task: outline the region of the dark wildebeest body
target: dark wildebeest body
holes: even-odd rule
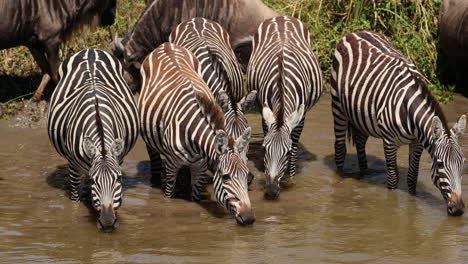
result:
[[[443,53],[447,56],[449,67],[455,70],[456,76],[456,82],[457,88],[461,90],[466,96],[468,93],[468,78],[467,80],[468,72],[468,1],[464,0],[445,0],[440,8],[439,20],[440,42]]]
[[[0,23],[0,49],[5,49],[23,45],[28,47],[44,74],[50,74],[55,83],[58,79],[57,73],[59,62],[59,57],[58,53],[60,43],[70,36],[76,30],[83,26],[94,27],[100,25],[104,26],[113,24],[115,16],[116,0],[2,0],[0,3],[0,16],[3,20]]]
[[[278,16],[278,14],[258,0],[153,0],[145,10],[137,22],[131,34],[125,38],[122,42],[114,43],[111,48],[114,55],[124,60],[124,66],[127,72],[125,75],[127,81],[134,90],[139,90],[140,82],[139,69],[142,62],[149,53],[162,43],[168,41],[169,35],[176,26],[182,22],[196,17],[200,17],[212,20],[218,23],[227,30],[230,36],[231,44],[245,69],[250,55],[251,45],[251,39],[260,24],[263,20],[271,17]]]

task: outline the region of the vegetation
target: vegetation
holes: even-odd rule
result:
[[[364,30],[370,30],[383,33],[390,39],[397,49],[414,62],[418,68],[427,79],[430,87],[439,100],[446,103],[452,99],[453,86],[448,86],[441,83],[438,68],[438,45],[437,26],[438,8],[443,0],[273,0],[262,0],[268,5],[283,15],[292,15],[303,21],[308,27],[313,37],[313,48],[318,58],[327,81],[330,75],[331,58],[335,45],[346,33]],[[5,103],[19,96],[28,94],[36,88],[40,81],[40,70],[25,47],[0,51],[0,103]],[[118,0],[118,8],[116,22],[113,26],[102,28],[91,34],[82,34],[61,47],[61,55],[62,59],[84,48],[94,48],[107,49],[115,31],[123,36],[132,27],[145,7],[145,0]],[[14,111],[7,105],[5,112]]]

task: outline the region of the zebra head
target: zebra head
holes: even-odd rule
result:
[[[120,207],[122,199],[122,186],[121,182],[122,172],[119,163],[119,157],[122,153],[124,148],[122,139],[117,139],[112,143],[110,155],[105,151],[99,151],[89,137],[86,137],[84,141],[84,150],[87,156],[91,157],[91,167],[89,171],[89,175],[91,180],[91,189],[92,205],[99,214],[99,217],[97,223],[98,228],[106,232],[113,231],[117,226],[117,219],[116,210]]]
[[[257,91],[254,90],[241,99],[238,103],[232,102],[230,101],[229,96],[224,90],[220,92],[217,100],[221,106],[225,115],[225,129],[228,135],[237,138],[241,137],[249,126],[248,122],[244,114],[245,111],[249,111],[253,106],[256,99]],[[248,141],[245,148],[240,153],[241,157],[245,162],[248,160],[247,155],[249,147]]]
[[[280,191],[280,182],[287,168],[292,144],[291,134],[293,130],[302,120],[304,113],[304,105],[302,104],[297,111],[292,112],[280,125],[271,109],[265,104],[262,113],[263,118],[268,128],[268,131],[265,136],[263,145],[265,152],[264,162],[266,179],[265,194],[265,199],[274,200],[278,198]]]
[[[464,133],[466,123],[466,119],[465,115],[462,115],[450,131],[446,132],[441,121],[436,115],[432,120],[432,132],[433,144],[432,157],[433,161],[432,166],[432,179],[435,185],[438,187],[447,203],[447,211],[449,215],[456,216],[463,215],[465,207],[462,198],[462,188],[461,190],[462,173],[464,165],[464,155],[457,138]]]
[[[219,202],[224,205],[227,210],[234,216],[238,224],[243,225],[247,225],[252,224],[255,220],[255,216],[252,210],[250,200],[248,194],[248,178],[249,170],[245,162],[239,154],[247,147],[250,136],[251,129],[247,128],[241,136],[235,140],[227,135],[225,131],[221,130],[216,131],[215,149],[218,156],[218,160],[214,175],[214,192]]]

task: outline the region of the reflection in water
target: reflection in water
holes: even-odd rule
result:
[[[333,158],[333,126],[329,96],[325,95],[308,115],[301,142],[297,176],[294,182],[285,185],[279,201],[264,201],[263,196],[264,184],[262,138],[260,114],[247,114],[254,133],[249,155],[249,166],[255,178],[249,192],[257,219],[252,227],[239,227],[214,198],[211,184],[207,189],[206,199],[197,204],[183,199],[166,199],[160,189],[151,185],[148,159],[144,145],[140,140],[124,162],[124,201],[119,211],[120,227],[115,233],[105,234],[96,230],[94,216],[84,203],[71,202],[66,186],[66,161],[58,156],[49,143],[45,129],[10,128],[7,121],[0,121],[0,251],[0,263],[405,263],[468,263],[468,214],[461,217],[448,217],[442,197],[430,180],[430,160],[427,153],[423,153],[417,196],[412,196],[407,193],[406,178],[408,163],[408,147],[403,147],[399,152],[400,185],[397,190],[387,190],[385,186],[385,165],[381,140],[370,139],[367,146],[369,172],[362,176],[358,173],[356,150],[349,144],[345,175],[337,175]],[[449,121],[468,111],[468,100],[457,96],[454,103],[445,107]],[[468,135],[462,138],[463,150],[468,150]],[[468,200],[468,184],[464,183],[464,199]]]

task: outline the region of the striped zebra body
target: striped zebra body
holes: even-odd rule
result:
[[[303,23],[292,17],[276,17],[264,21],[259,27],[258,32],[254,37],[252,54],[247,71],[248,90],[258,90],[257,100],[258,104],[263,107],[262,115],[263,121],[265,156],[265,173],[267,178],[266,199],[277,199],[280,189],[279,184],[289,164],[290,177],[294,177],[296,164],[298,143],[304,124],[305,114],[318,100],[322,93],[322,74],[318,63],[311,49],[310,36],[308,31]]]
[[[461,196],[461,178],[464,160],[463,153],[458,142],[458,137],[463,133],[465,126],[465,118],[463,114],[453,128],[449,129],[443,113],[439,105],[428,89],[423,77],[412,63],[393,47],[389,41],[381,34],[369,32],[359,32],[346,35],[337,45],[333,62],[332,77],[332,105],[334,120],[335,140],[335,158],[338,169],[343,169],[346,150],[345,138],[348,133],[356,145],[360,168],[363,173],[367,168],[365,145],[369,136],[383,139],[387,170],[387,188],[394,189],[398,184],[398,175],[396,161],[397,149],[404,144],[410,144],[410,166],[407,179],[409,192],[414,194],[416,190],[419,162],[423,149],[427,149],[433,159],[432,172],[433,181],[447,201],[449,215],[462,215],[464,206]]]
[[[88,49],[79,52],[65,60],[61,65],[59,69],[60,80],[51,98],[48,115],[48,133],[51,142],[61,156],[68,160],[70,177],[71,199],[76,200],[80,199],[82,183],[85,177],[89,176],[91,180],[92,205],[99,213],[98,226],[103,229],[113,229],[117,220],[115,211],[121,205],[122,193],[121,180],[122,172],[120,166],[125,155],[131,150],[135,143],[138,135],[138,118],[136,105],[132,93],[122,77],[123,71],[121,64],[115,57],[106,52],[100,50]]]
[[[211,169],[214,173],[214,188],[217,199],[234,216],[239,224],[251,224],[255,219],[252,212],[247,190],[247,176],[249,171],[240,154],[247,145],[250,137],[250,128],[246,129],[243,134],[235,140],[226,134],[224,127],[224,117],[211,92],[199,75],[198,60],[190,51],[171,43],[164,43],[152,52],[144,61],[141,72],[143,83],[141,94],[138,102],[140,118],[140,130],[147,147],[151,159],[152,177],[157,178],[165,171],[162,180],[165,196],[173,197],[179,171],[184,167],[188,167],[191,175],[192,199],[196,201],[200,199],[200,193],[205,183],[207,169]]]
[[[199,62],[199,71],[203,79],[211,90],[214,97],[225,113],[225,126],[227,134],[236,138],[240,137],[249,126],[247,120],[242,112],[255,101],[256,95],[256,91],[244,96],[244,83],[240,66],[231,47],[228,33],[221,25],[213,21],[202,18],[194,18],[178,25],[170,35],[169,41],[177,45],[185,48],[191,51],[197,58]],[[242,154],[245,160],[248,148]]]

